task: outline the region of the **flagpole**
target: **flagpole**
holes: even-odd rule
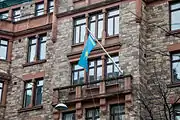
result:
[[[116,67],[119,71],[122,75],[123,74],[123,70],[121,70],[121,69],[115,62],[109,54],[105,49],[103,46],[97,39],[89,29],[90,28],[86,27],[89,32],[90,32],[92,36],[101,47],[103,50],[107,55]]]

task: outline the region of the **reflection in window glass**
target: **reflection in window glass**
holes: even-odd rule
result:
[[[15,22],[20,20],[21,18],[21,13],[20,8],[13,10],[13,21],[15,21]]]
[[[49,13],[53,12],[54,8],[54,4],[53,0],[49,0],[48,7],[49,11],[48,9]]]
[[[172,58],[171,62],[172,66],[172,79],[177,82],[179,82],[180,80],[180,54],[178,53],[174,54],[172,54]]]
[[[174,2],[171,6],[171,30],[176,30],[180,29],[180,23],[179,25],[180,21],[179,23],[180,19],[180,3],[175,3],[174,5]]]
[[[75,120],[75,112],[70,112],[68,113],[63,113],[63,120]]]
[[[4,83],[0,82],[0,104],[2,100],[3,87],[3,84]]]
[[[6,60],[7,58],[8,42],[9,41],[1,39],[0,42],[0,59]]]
[[[99,113],[99,109],[97,108],[93,109],[90,109],[86,111],[86,120],[99,120],[100,118]]]
[[[36,83],[36,98],[35,105],[40,105],[42,103],[42,99],[43,85],[43,80],[38,80]]]
[[[39,54],[40,52],[39,59],[40,60],[42,60],[46,58],[46,41],[47,37],[44,35],[45,36],[41,36],[39,37],[40,47],[40,51]]]
[[[31,103],[32,91],[32,84],[33,83],[29,82],[25,84],[25,89],[24,102],[24,107],[28,107]]]
[[[28,62],[34,62],[32,61],[36,60],[36,49],[37,45],[36,42],[37,44],[37,39],[34,37],[30,38],[29,37],[29,42],[28,55]]]
[[[8,19],[8,12],[2,12],[4,13],[0,13],[0,19],[5,19],[3,20]]]
[[[125,106],[123,105],[112,105],[110,109],[110,120],[125,120]]]
[[[45,14],[44,13],[44,3],[38,3],[40,4],[36,4],[35,11],[35,15],[38,16]]]
[[[120,75],[119,72],[119,71],[110,59],[108,57],[107,62],[107,78],[118,77]],[[117,56],[116,56],[112,57],[112,58],[117,65],[119,65],[119,57]]]
[[[180,104],[176,104],[175,106],[174,104],[174,114],[175,120],[180,120]]]

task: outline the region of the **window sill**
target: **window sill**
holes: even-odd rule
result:
[[[0,59],[0,61],[5,62],[10,62],[6,59]]]
[[[180,34],[180,29],[176,30],[175,30],[167,32],[166,35],[167,36],[178,34]]]
[[[84,45],[84,42],[80,43],[77,43],[70,46],[73,47]]]
[[[32,65],[41,64],[46,62],[46,59],[42,60],[40,60],[32,62],[26,63],[21,66],[25,67],[32,66]]]
[[[168,88],[171,88],[180,87],[180,82],[174,82],[172,83],[167,85]]]
[[[22,108],[18,110],[18,113],[26,112],[36,110],[43,109],[43,105],[39,105],[35,106],[26,108]]]
[[[73,0],[73,3],[85,1],[86,0]]]
[[[106,39],[117,38],[120,36],[118,35],[115,35],[111,36],[107,36]]]

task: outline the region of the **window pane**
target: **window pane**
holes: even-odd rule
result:
[[[41,42],[40,49],[40,60],[47,58],[46,57],[46,42],[42,43]]]
[[[4,87],[3,86],[3,83],[0,83],[0,88]]]
[[[93,23],[90,23],[90,29],[94,36],[95,34],[95,22],[91,22]]]
[[[80,27],[78,25],[75,29],[75,33],[74,31],[75,35],[74,34],[75,38],[75,43],[79,43],[79,39],[80,35],[79,37]]]
[[[81,36],[80,42],[84,42],[85,34],[86,30],[86,27],[87,26],[83,25],[81,27],[81,34],[80,38]]]
[[[31,83],[26,83],[26,89],[32,88],[32,83],[30,82]]]
[[[29,47],[29,57],[28,62],[31,62],[35,60],[36,52],[36,45],[33,45]]]
[[[108,36],[114,35],[113,34],[113,18],[109,18],[108,21]]]
[[[78,72],[74,72],[73,76],[73,80],[76,81],[78,80]]]
[[[113,76],[112,71],[113,73],[113,65],[107,65],[107,76],[108,78],[112,78]]]
[[[115,34],[119,34],[119,16],[117,17],[115,17],[115,27],[114,25],[115,29]]]
[[[0,46],[0,59],[6,60],[7,56],[7,46]]]
[[[84,24],[86,23],[86,19],[84,18],[80,19],[75,20],[75,25]]]
[[[99,109],[89,109],[91,110],[87,110],[86,115],[86,120],[99,120]]]
[[[124,105],[115,105],[111,106],[110,112],[111,114],[111,120],[124,120],[125,118],[124,117],[125,113],[124,109],[125,111]]]
[[[13,11],[13,17],[14,21],[19,21],[21,16],[21,12],[20,9],[17,9]]]
[[[171,6],[171,10],[174,10],[180,8],[180,3],[175,3],[177,4],[172,4]]]
[[[98,24],[98,38],[102,38],[103,25],[103,21],[99,21]]]
[[[83,70],[79,72],[79,83],[83,83],[84,77],[84,70]]]
[[[6,13],[0,13],[0,19],[8,19],[8,12],[4,12]]]
[[[89,69],[89,79],[90,81],[94,81],[95,80],[94,75],[94,67],[93,69]]]
[[[172,71],[173,79],[176,81],[180,81],[180,62],[176,62],[172,64]]]
[[[172,57],[172,61],[179,60],[180,60],[180,53],[176,53],[178,54],[173,54]]]
[[[39,3],[41,4],[37,4],[36,7],[36,16],[39,16],[44,14],[44,3]]]
[[[102,67],[98,67],[97,70],[97,80],[102,80]]]
[[[0,102],[1,104],[2,96],[2,88],[0,88]]]
[[[63,113],[63,120],[75,120],[75,113],[73,112],[71,113]]]
[[[39,80],[41,81],[37,81],[36,90],[36,100],[35,105],[38,105],[42,103],[42,99],[43,85],[43,80]]]
[[[108,17],[119,15],[119,10],[112,10],[114,11],[109,11],[108,13]]]
[[[3,45],[8,45],[8,41],[4,40],[0,40],[0,44]]]
[[[171,13],[171,30],[175,30],[180,29],[180,23],[179,25],[180,21],[179,23],[180,19],[180,10],[176,11],[175,11]]]
[[[49,3],[49,12],[53,12],[54,7],[54,3],[53,0],[50,0]]]
[[[25,96],[24,103],[24,107],[28,107],[31,103],[32,92],[31,88],[30,90],[25,90]]]

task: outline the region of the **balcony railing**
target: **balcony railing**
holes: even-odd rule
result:
[[[119,94],[126,94],[131,92],[132,86],[131,88],[132,76],[130,75],[126,75],[124,76],[120,76],[116,78],[112,78],[105,80],[96,81],[82,84],[68,86],[57,88],[54,89],[54,95],[53,99],[52,104],[55,105],[59,102],[68,103],[72,103],[76,102],[90,99],[95,98],[109,97],[112,96]]]

